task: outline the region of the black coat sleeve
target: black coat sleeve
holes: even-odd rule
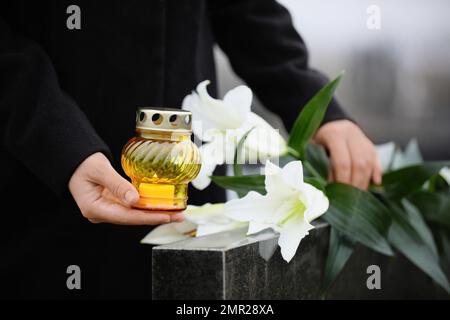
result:
[[[289,12],[275,0],[215,0],[209,2],[210,15],[216,41],[229,58],[231,64],[236,73],[246,81],[260,99],[264,105],[279,115],[285,123],[287,130],[291,128],[298,114],[307,101],[328,81],[326,77],[308,67],[308,53],[304,42],[293,26]],[[335,98],[331,103],[325,116],[324,122],[347,118]]]
[[[56,73],[49,58],[43,50],[34,42],[14,35],[5,22],[0,16],[0,136],[1,147],[19,161],[30,171],[59,195],[63,195],[67,189],[68,181],[76,168],[86,157],[96,152],[102,152],[109,156],[109,149],[92,127],[87,118],[76,104],[59,86]]]

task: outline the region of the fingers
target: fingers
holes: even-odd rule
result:
[[[377,184],[381,184],[382,176],[382,167],[372,142],[367,138],[360,128],[350,121],[342,120],[330,122],[322,126],[315,135],[314,140],[325,147],[329,151],[331,162],[331,168],[330,179],[342,183],[350,184],[361,189],[367,189],[371,180]]]
[[[345,139],[337,139],[332,143],[328,144],[328,149],[330,154],[332,170],[332,175],[335,181],[342,183],[351,183],[351,158],[348,146]]]
[[[84,216],[94,223],[107,223],[123,225],[157,225],[166,223],[183,221],[184,217],[183,215],[179,213],[169,214],[162,212],[139,210],[130,208],[118,203],[108,203],[103,201],[94,205],[91,212],[85,212]]]
[[[371,143],[368,139],[358,136],[356,137],[350,137],[347,141],[348,146],[351,157],[351,184],[356,187],[365,190],[368,188],[372,175],[374,171],[374,156]]]
[[[95,180],[97,182],[109,190],[112,194],[115,197],[121,201],[125,204],[130,206],[136,203],[139,199],[139,195],[135,187],[129,182],[116,172],[109,162],[107,162],[92,172],[92,176]]]
[[[171,222],[180,222],[184,221],[185,218],[183,213],[182,212],[176,213],[174,213],[170,214]]]
[[[373,169],[372,177],[372,181],[377,185],[381,185],[382,183],[382,179],[383,171],[382,167],[381,162],[377,153],[375,152],[374,151],[375,162],[374,171]]]

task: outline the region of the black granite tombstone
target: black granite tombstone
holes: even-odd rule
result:
[[[322,298],[320,290],[328,248],[329,228],[326,224],[320,222],[301,243],[296,255],[289,264],[282,259],[277,243],[278,235],[268,229],[254,236],[246,236],[246,229],[241,229],[180,241],[172,244],[152,247],[152,299],[318,299]],[[332,299],[413,299],[450,298],[447,294],[417,268],[399,254],[394,257],[383,256],[359,245],[326,296]],[[371,265],[378,265],[381,271],[381,289],[368,289],[367,280],[369,276],[366,269]]]

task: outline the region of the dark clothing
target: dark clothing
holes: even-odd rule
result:
[[[3,0],[0,4],[0,127],[1,194],[3,202],[2,219],[0,271],[1,295],[7,297],[150,297],[150,247],[138,244],[140,240],[151,228],[91,224],[82,217],[67,189],[68,180],[78,165],[90,154],[99,151],[109,156],[118,171],[121,148],[134,133],[135,109],[142,106],[180,106],[183,97],[204,79],[215,80],[213,45],[217,42],[229,57],[234,70],[247,82],[266,107],[279,114],[289,129],[301,107],[326,81],[323,76],[309,69],[305,45],[294,29],[288,12],[274,0],[204,1],[200,0],[84,1],[39,1]],[[216,202],[224,200],[222,191],[210,186],[206,191],[190,193],[190,203]],[[82,272],[82,291],[66,289],[66,269],[71,264],[80,265]],[[81,10],[81,30],[69,30],[66,26],[67,6],[77,4]],[[326,116],[326,121],[346,118],[334,100]],[[214,86],[209,87],[213,96],[216,92]]]

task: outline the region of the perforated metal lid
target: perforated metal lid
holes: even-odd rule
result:
[[[184,132],[188,133],[192,132],[191,128],[192,124],[192,115],[190,111],[172,108],[160,108],[142,107],[137,110],[136,121],[136,129],[161,131],[166,132]]]

